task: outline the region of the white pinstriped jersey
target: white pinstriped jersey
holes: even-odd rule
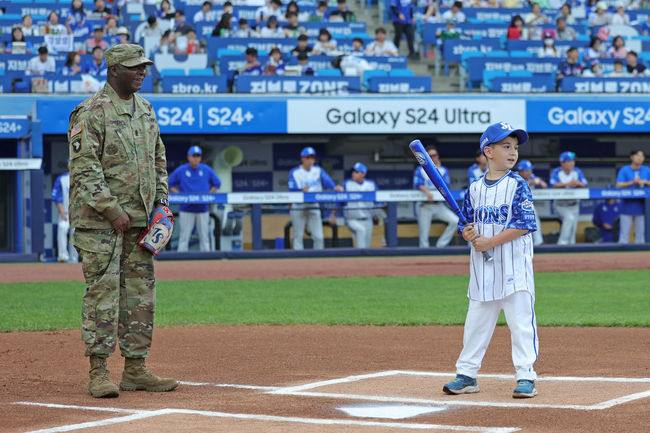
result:
[[[494,184],[488,185],[483,176],[470,185],[464,200],[462,211],[469,222],[474,222],[477,231],[487,237],[492,237],[509,228],[530,230],[526,234],[489,250],[494,258],[492,262],[485,262],[481,253],[471,249],[470,272],[470,280],[468,290],[468,297],[473,300],[482,301],[490,301],[502,299],[517,291],[527,291],[534,297],[535,292],[532,261],[533,257],[533,244],[531,232],[536,230],[535,214],[531,191],[525,180],[517,174],[510,171]]]

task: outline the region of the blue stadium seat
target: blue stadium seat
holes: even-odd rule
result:
[[[481,24],[485,21],[484,20],[477,18],[473,17],[469,17],[468,19],[467,17],[467,22],[470,23]]]
[[[484,70],[483,73],[483,84],[488,91],[492,91],[492,79],[496,77],[504,77],[508,75],[507,72],[500,70]]]
[[[224,48],[220,48],[217,52],[217,58],[219,58],[223,56],[232,55],[243,55],[244,53],[240,50]]]
[[[191,76],[210,76],[214,75],[214,71],[210,68],[203,68],[199,69],[190,69],[188,75]]]
[[[389,76],[392,77],[411,77],[415,75],[413,71],[409,69],[391,69],[389,72]]]
[[[366,40],[366,39],[370,39],[370,37],[367,33],[363,32],[353,32],[348,35],[348,38],[352,39],[355,38],[360,38]]]
[[[388,74],[385,70],[381,70],[377,69],[378,70],[368,70],[363,73],[363,82],[365,87],[368,88],[369,84],[369,79],[373,77],[386,77],[389,75]]]
[[[529,58],[533,57],[533,53],[523,50],[514,50],[509,52],[511,58],[512,57],[525,58]]]
[[[590,35],[581,34],[577,34],[576,36],[576,40],[579,41],[590,41],[591,38]]]
[[[316,76],[322,76],[320,77],[329,76],[329,77],[336,76],[342,76],[341,71],[338,69],[321,69],[316,71]]]
[[[343,33],[333,33],[331,34],[333,39],[344,39],[348,37],[348,36]]]
[[[508,76],[513,77],[532,77],[533,75],[534,74],[530,71],[526,70],[510,70]]]
[[[160,72],[161,77],[170,76],[186,76],[185,69],[180,69],[169,68],[165,69],[162,69]]]
[[[509,55],[508,51],[502,50],[496,50],[494,51],[490,51],[486,53],[486,56],[489,57],[508,57]]]

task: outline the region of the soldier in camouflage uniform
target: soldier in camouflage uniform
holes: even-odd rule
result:
[[[155,113],[150,103],[137,94],[146,75],[146,66],[154,63],[144,57],[143,47],[131,44],[119,44],[106,51],[105,57],[108,70],[107,82],[104,88],[75,108],[70,117],[68,136],[70,155],[70,221],[75,230],[72,241],[83,260],[83,272],[87,287],[83,298],[82,319],[82,335],[91,366],[88,391],[94,397],[117,397],[119,393],[106,368],[106,358],[112,354],[118,340],[121,353],[125,358],[125,367],[120,384],[121,390],[171,391],[179,384],[172,378],[159,378],[146,369],[144,360],[149,354],[152,338],[155,304],[155,288],[153,255],[138,246],[139,237],[146,231],[150,214],[155,207],[167,204],[168,189],[165,151]]]

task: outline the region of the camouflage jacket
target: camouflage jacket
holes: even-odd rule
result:
[[[104,88],[75,108],[71,114],[68,132],[70,163],[70,203],[69,212],[71,225],[76,228],[103,229],[111,227],[111,223],[124,211],[128,214],[132,227],[147,226],[149,216],[155,201],[168,196],[168,183],[165,151],[155,113],[150,103],[136,93],[132,118],[125,101],[121,100],[112,87],[107,83]]]

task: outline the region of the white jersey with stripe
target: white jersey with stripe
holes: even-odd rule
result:
[[[374,205],[374,202],[358,201],[350,201],[345,204],[344,211],[344,215],[346,219],[363,219],[372,218]],[[348,178],[343,185],[344,191],[349,192],[368,192],[377,191],[377,187],[375,182],[371,180],[365,179],[360,183]]]
[[[471,184],[465,197],[462,211],[469,222],[475,222],[475,227],[480,234],[490,238],[509,228],[528,230],[526,234],[489,250],[494,259],[489,262],[485,262],[481,253],[471,247],[470,278],[468,290],[468,297],[473,300],[482,301],[490,301],[502,299],[517,291],[527,291],[534,297],[535,292],[532,261],[533,257],[533,242],[531,233],[537,229],[531,191],[526,181],[516,173],[510,171],[498,181],[490,185],[482,177]]]

